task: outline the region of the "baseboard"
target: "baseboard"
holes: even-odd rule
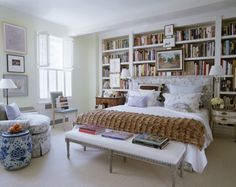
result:
[[[224,125],[215,125],[213,131],[215,134],[222,134],[232,136],[234,135],[234,126]]]

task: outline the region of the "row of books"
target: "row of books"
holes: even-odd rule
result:
[[[228,60],[223,60],[221,61],[221,65],[226,76],[227,75],[232,75],[233,73],[233,64],[236,64],[236,59],[231,60],[233,59],[226,59]]]
[[[102,76],[105,77],[109,77],[110,76],[110,72],[109,68],[103,68],[102,72]]]
[[[108,54],[103,56],[103,64],[109,64],[110,60],[111,59],[120,58],[120,62],[128,62],[129,60],[129,52],[124,52],[122,53],[112,54]]]
[[[100,134],[104,137],[109,138],[121,140],[126,140],[132,137],[133,137],[134,134],[132,133],[121,131],[112,130],[108,131],[103,127],[95,125],[91,125],[85,124],[87,125],[83,125],[79,126],[79,131],[81,132],[95,135]],[[132,143],[139,144],[151,147],[156,148],[162,149],[163,148],[169,143],[169,139],[160,137],[160,136],[143,133],[138,135],[132,139]]]
[[[236,35],[236,23],[227,23],[229,24],[224,24],[222,30],[222,34],[223,36],[232,35]]]
[[[133,71],[134,75],[134,77],[147,76],[155,76],[156,74],[156,67],[154,65],[146,64],[140,64],[138,65],[134,65]]]
[[[210,70],[213,63],[213,61],[190,61],[185,63],[185,72],[184,70],[185,75],[209,75]]]
[[[175,37],[176,41],[180,41],[189,40],[199,39],[210,38],[215,37],[215,26],[206,26],[207,27],[190,28],[192,29],[177,30],[175,33]]]
[[[223,46],[222,49],[222,54],[225,55],[232,55],[236,54],[236,40],[224,40],[222,46]]]
[[[140,61],[151,60],[155,60],[156,58],[156,50],[152,49],[148,49],[150,50],[135,50],[134,53],[134,61]]]
[[[209,57],[214,56],[215,52],[215,42],[205,42],[203,43],[198,43],[188,44],[184,44],[184,53],[186,58],[204,57]]]
[[[104,41],[103,44],[103,50],[110,50],[114,49],[127,48],[129,47],[129,40],[127,39],[116,39],[118,40],[114,40]]]
[[[129,80],[120,80],[120,89],[129,89]]]
[[[150,34],[142,35],[138,35],[134,37],[134,46],[150,45],[155,44],[159,44],[163,43],[164,33],[158,33],[156,34]]]

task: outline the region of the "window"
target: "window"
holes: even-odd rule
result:
[[[39,74],[39,92],[40,99],[48,99],[50,96],[50,92],[55,91],[62,91],[64,95],[68,97],[72,95],[72,89],[71,82],[72,78],[73,60],[73,43],[72,39],[65,39],[47,34],[48,33],[39,33],[37,39],[38,64]]]

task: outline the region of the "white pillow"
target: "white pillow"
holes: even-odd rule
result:
[[[202,90],[202,86],[194,85],[173,85],[171,84],[167,87],[169,87],[169,92],[172,94],[178,94],[183,93],[187,94],[194,93],[201,93]]]
[[[200,93],[184,94],[176,94],[164,93],[163,95],[165,98],[164,106],[167,108],[175,110],[182,111],[191,112],[199,110],[199,104],[201,95]]]
[[[132,95],[134,96],[129,96],[128,102],[127,104],[128,106],[139,107],[147,107],[148,101],[148,97],[146,96],[138,96]]]
[[[148,106],[157,106],[158,103],[157,98],[159,97],[160,93],[160,91],[150,90],[131,90],[128,95],[131,96],[146,96],[147,98]],[[128,99],[129,101],[129,98]]]

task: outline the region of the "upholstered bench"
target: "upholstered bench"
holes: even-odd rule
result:
[[[120,155],[126,157],[133,158],[154,164],[156,164],[169,167],[171,169],[172,183],[172,187],[176,186],[175,185],[175,179],[178,167],[180,170],[180,174],[182,177],[182,167],[185,153],[186,149],[184,144],[182,143],[172,141],[162,150],[135,144],[132,143],[132,138],[124,141],[115,139],[105,138],[100,135],[93,135],[85,133],[79,132],[78,129],[75,129],[70,131],[65,134],[65,139],[67,147],[67,157],[70,158],[69,146],[71,142],[80,144],[84,146],[84,150],[86,150],[86,146],[95,147],[101,148],[109,151],[109,164],[110,172],[112,172],[112,155],[115,154]]]

